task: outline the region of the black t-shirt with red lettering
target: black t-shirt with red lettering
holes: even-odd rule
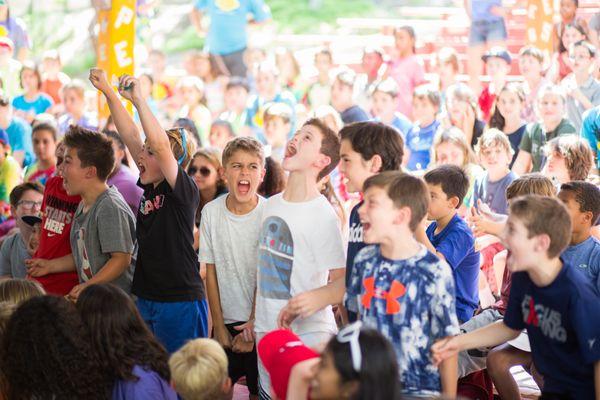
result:
[[[195,215],[199,202],[199,194],[197,186],[181,167],[179,167],[175,187],[171,188],[167,181],[162,181],[158,186],[138,184],[144,191],[137,214],[136,230],[139,249],[132,287],[132,293],[143,299],[160,302],[175,302],[199,300],[204,298],[204,288],[200,277],[198,257],[193,248],[193,234]]]

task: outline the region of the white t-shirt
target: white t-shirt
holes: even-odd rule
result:
[[[258,278],[255,327],[256,332],[268,332],[277,328],[277,318],[280,311],[287,303],[289,299],[298,294],[324,286],[328,283],[329,270],[345,267],[344,247],[337,214],[323,195],[307,202],[298,203],[286,202],[280,193],[268,199],[264,211],[259,243],[258,266]],[[292,325],[292,329],[298,334],[321,332],[335,333],[337,329],[330,306],[305,319],[297,319]]]
[[[229,195],[223,195],[205,205],[202,211],[200,234],[199,261],[205,263],[215,265],[223,317],[225,324],[248,321],[251,313],[256,285],[256,264],[259,236],[265,199],[259,196],[258,204],[250,213],[243,215],[235,215],[227,209],[226,200]]]

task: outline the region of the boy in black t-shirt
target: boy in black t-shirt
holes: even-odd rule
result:
[[[377,122],[357,122],[344,127],[340,132],[341,142],[339,171],[346,179],[346,190],[351,193],[356,192],[361,193],[364,182],[370,177],[384,171],[393,170],[399,170],[402,163],[404,143],[401,135],[393,127]],[[363,231],[358,214],[358,210],[363,203],[362,201],[352,208],[349,220],[349,236],[346,263],[346,285],[348,285],[351,274],[355,256],[366,245],[363,240]],[[348,320],[353,323],[356,319],[356,314],[348,311]]]
[[[131,76],[121,76],[119,82],[119,94],[136,106],[147,141],[142,142],[138,129],[108,81],[103,70],[91,69],[89,78],[93,85],[104,94],[117,129],[137,163],[140,173],[138,184],[144,191],[137,217],[137,234],[139,249],[131,293],[138,297],[137,305],[142,316],[152,331],[172,354],[189,339],[207,336],[207,309],[203,286],[199,273],[198,259],[193,247],[194,215],[200,200],[196,184],[186,173],[184,169],[191,159],[194,151],[192,143],[184,129],[163,130],[159,123],[142,97],[139,81]]]

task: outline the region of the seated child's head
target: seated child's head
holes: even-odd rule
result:
[[[506,134],[499,130],[494,128],[492,128],[485,131],[479,139],[476,147],[478,156],[482,166],[490,173],[495,175],[495,173],[504,171],[508,172],[508,168],[512,159],[514,151]]]
[[[564,205],[557,199],[536,195],[527,195],[511,200],[509,216],[503,235],[503,242],[505,246],[511,253],[506,266],[513,272],[529,270],[534,267],[540,265],[540,261],[544,259],[552,259],[558,257],[569,244],[572,230],[571,220],[568,212]]]
[[[547,143],[544,149],[547,158],[546,163],[543,169],[543,173],[551,179],[555,179],[560,183],[564,183],[577,180],[586,180],[593,166],[594,160],[594,155],[587,141],[584,139],[575,135],[558,136]]]
[[[562,33],[561,40],[559,44],[559,52],[562,53],[567,52],[574,43],[585,40],[588,40],[586,28],[577,21],[574,21],[564,26]]]
[[[258,194],[266,198],[268,198],[283,191],[286,185],[286,174],[280,163],[270,156],[265,158],[265,174],[261,184],[260,185],[257,190]]]
[[[16,221],[19,228],[25,227],[21,219],[24,216],[30,216],[37,215],[40,213],[43,197],[44,187],[36,182],[25,182],[14,187],[9,196],[9,199],[11,207],[11,214]]]
[[[53,124],[42,122],[43,123],[38,123],[33,126],[32,134],[33,150],[38,161],[46,162],[54,160],[57,142],[57,129]]]
[[[197,106],[205,101],[204,96],[204,82],[199,77],[195,76],[187,76],[180,79],[177,85],[177,88],[181,96],[183,103],[191,107]]]
[[[152,74],[157,77],[161,77],[165,70],[166,66],[166,57],[165,53],[158,49],[153,49],[149,52],[147,60],[148,66],[152,71]]]
[[[25,216],[21,219],[31,226],[31,234],[28,241],[26,245],[28,253],[32,256],[34,256],[39,246],[41,230],[41,225],[42,221],[41,217],[37,216]]]
[[[586,41],[578,41],[573,44],[570,48],[570,56],[573,62],[573,71],[578,74],[588,75],[592,72],[591,67],[595,65],[596,49],[592,44]]]
[[[356,78],[355,72],[348,68],[340,68],[336,74],[331,90],[331,105],[339,112],[343,112],[354,104],[354,86]]]
[[[490,118],[489,126],[495,128],[503,130],[505,127],[507,119],[513,121],[520,120],[522,111],[525,105],[525,94],[521,84],[514,82],[507,82],[497,95],[493,112]]]
[[[83,195],[92,183],[105,182],[112,171],[114,167],[114,155],[111,142],[106,136],[100,133],[76,126],[72,126],[64,137],[65,153],[64,161],[59,169],[60,174],[63,178],[63,184],[65,189],[69,195]]]
[[[374,116],[386,121],[389,119],[393,118],[395,112],[396,112],[399,88],[397,82],[392,78],[387,78],[387,79],[377,82],[374,87],[371,95],[372,111]]]
[[[222,159],[221,151],[217,148],[202,148],[195,153],[187,170],[188,175],[191,176],[200,191],[208,189],[215,189],[222,185],[223,185],[221,157]]]
[[[590,182],[580,181],[572,181],[561,185],[558,197],[566,207],[570,215],[572,224],[573,236],[580,234],[589,234],[591,228],[594,227],[600,215],[600,188]]]
[[[544,59],[544,55],[542,51],[538,48],[534,46],[525,46],[520,50],[519,55],[519,70],[521,74],[526,80],[529,78],[541,78],[543,75]]]
[[[446,94],[446,108],[452,125],[460,127],[463,125],[463,121],[470,108],[474,115],[477,116],[478,110],[477,98],[470,87],[463,83],[457,83],[448,87]]]
[[[169,140],[171,151],[175,159],[180,166],[185,169],[190,162],[195,150],[195,145],[190,132],[185,128],[179,128],[167,129],[165,132]],[[137,165],[140,172],[140,182],[145,185],[150,184],[157,185],[165,179],[164,175],[161,170],[158,159],[152,152],[147,143],[146,143],[140,155],[138,156]]]
[[[363,229],[363,241],[370,244],[382,243],[397,234],[398,230],[414,232],[427,214],[429,203],[429,196],[425,182],[419,178],[397,171],[386,171],[366,179],[364,186],[364,203],[359,209],[359,214]]]
[[[233,130],[232,125],[228,121],[222,120],[217,120],[212,123],[209,135],[210,146],[215,147],[220,149],[224,149],[227,143],[235,138],[235,134]]]
[[[74,79],[69,83],[62,87],[62,97],[63,103],[65,107],[65,111],[70,115],[75,116],[83,115],[85,108],[85,86],[83,82],[77,79]]]
[[[454,48],[450,47],[444,47],[438,51],[437,56],[436,62],[437,62],[436,68],[442,82],[446,81],[450,81],[459,73],[460,69],[459,63],[458,54]]]
[[[309,114],[308,118],[316,118],[320,119],[331,129],[338,134],[344,125],[339,112],[334,109],[331,105],[321,105],[314,109]]]
[[[578,4],[578,0],[560,0],[560,6],[559,10],[562,21],[572,21],[575,17],[577,12]]]
[[[475,162],[475,157],[470,146],[466,141],[464,134],[459,128],[453,127],[440,131],[435,135],[432,148],[435,165],[445,165],[445,164],[458,166],[464,168],[469,164]]]
[[[56,50],[49,50],[44,52],[42,60],[42,69],[45,75],[48,75],[54,77],[61,71],[62,65],[59,52]]]
[[[0,281],[0,301],[18,306],[23,302],[31,298],[39,296],[43,296],[46,294],[43,288],[37,281],[28,279],[8,279]]]
[[[426,173],[424,179],[427,184],[430,195],[430,199],[428,213],[428,218],[436,221],[456,212],[461,205],[469,187],[469,178],[463,169],[454,165],[441,165]]]
[[[280,82],[285,85],[286,84],[294,83],[295,79],[300,75],[300,67],[298,62],[293,52],[288,48],[281,46],[275,50],[275,54],[276,64],[280,72]]]
[[[254,72],[256,87],[258,94],[263,97],[268,97],[267,100],[271,100],[271,97],[275,95],[279,90],[279,71],[275,63],[268,61],[264,61],[256,65]]]
[[[556,197],[556,187],[551,180],[539,173],[528,173],[530,174],[525,174],[514,180],[506,189],[506,197],[510,204],[511,200],[524,195],[533,194],[543,196],[552,197]]]
[[[217,400],[225,398],[231,387],[231,381],[228,374],[228,360],[225,352],[218,342],[211,339],[200,338],[191,340],[171,356],[169,362],[172,384],[183,400]]]
[[[247,104],[249,92],[249,87],[247,82],[244,78],[238,77],[232,77],[229,81],[226,87],[224,96],[224,100],[225,106],[228,111],[240,112],[244,110]]]
[[[326,47],[322,47],[316,52],[314,62],[315,67],[319,74],[327,74],[331,69],[333,65],[333,58],[332,53],[330,49]]]
[[[341,159],[339,169],[347,180],[346,185],[347,192],[361,192],[366,179],[383,171],[398,171],[402,163],[404,143],[401,135],[393,128],[382,123],[372,122],[357,122],[344,127],[340,132],[341,140],[340,155]]]
[[[366,46],[363,50],[362,62],[361,63],[362,67],[362,71],[370,76],[376,76],[378,73],[384,61],[384,51],[382,48],[374,46]]]
[[[340,140],[337,134],[333,131],[323,122],[315,117],[307,121],[287,144],[282,166],[287,172],[295,172],[312,173],[316,175],[315,183],[319,181],[325,176],[329,174],[338,165],[340,157]]]
[[[564,116],[566,111],[566,97],[563,87],[556,85],[549,84],[540,88],[537,98],[537,110],[538,116],[542,124],[553,127],[557,125]]]
[[[23,90],[27,93],[33,92],[34,93],[40,90],[42,85],[42,81],[41,74],[37,65],[31,61],[27,61],[23,63],[23,65],[20,74],[20,85]]]
[[[229,195],[233,196],[238,203],[245,203],[255,201],[257,190],[263,179],[265,174],[263,145],[255,139],[250,137],[237,137],[228,143],[223,152],[222,159],[222,163],[224,171],[224,177],[229,190]]]
[[[291,128],[291,120],[293,111],[286,103],[270,103],[265,108],[263,117],[264,121],[264,131],[268,144],[275,148],[280,148],[284,146]]]
[[[414,54],[416,51],[416,36],[414,28],[410,26],[402,26],[394,29],[393,33],[395,42],[395,47],[398,52],[401,56],[408,54]]]
[[[504,80],[508,74],[509,74],[512,60],[510,55],[506,49],[502,47],[494,47],[484,54],[482,58],[485,63],[487,75],[489,75],[492,80]]]
[[[435,121],[436,117],[439,112],[441,103],[441,96],[438,90],[432,85],[421,85],[414,89],[412,103],[413,107],[412,110],[413,120],[422,127],[426,127]]]

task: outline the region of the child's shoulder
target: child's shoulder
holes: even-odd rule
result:
[[[355,263],[364,262],[368,260],[371,260],[375,258],[379,258],[380,257],[380,253],[379,246],[377,245],[368,245],[359,250],[355,257]]]

